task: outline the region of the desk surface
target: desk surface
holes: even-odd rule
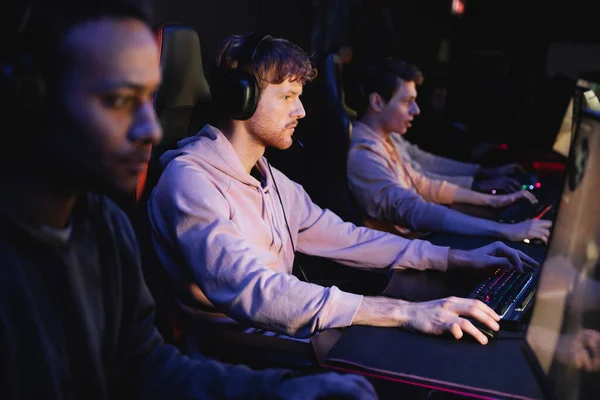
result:
[[[523,352],[521,339],[498,339],[483,346],[470,339],[456,340],[448,336],[436,337],[395,329],[358,326],[347,329],[327,354],[324,364],[345,367],[356,372],[370,372],[381,377],[463,395],[484,398],[537,399],[542,398],[541,390]]]
[[[312,342],[317,357],[323,366],[364,374],[368,376],[419,386],[428,390],[439,390],[449,393],[478,398],[539,399],[543,397],[541,390],[522,350],[524,332],[509,332],[501,331],[498,339],[483,346],[468,338],[457,341],[448,336],[433,337],[398,329],[357,326],[345,330],[320,333]],[[395,273],[383,295],[421,301],[453,295],[466,296],[483,275],[463,272],[455,273],[443,273],[435,271],[404,271]],[[491,243],[494,239],[435,234],[430,239],[433,243],[463,249],[475,248]],[[507,243],[541,262],[545,256],[547,247],[522,243]]]

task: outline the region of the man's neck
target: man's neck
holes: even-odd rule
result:
[[[3,213],[13,216],[33,226],[46,226],[56,228],[63,228],[67,226],[69,218],[78,196],[77,191],[64,185],[57,185],[55,180],[50,180],[41,174],[26,168],[17,168],[12,164],[13,171],[19,171],[15,174],[1,173],[0,179],[5,195],[0,197],[0,205]]]
[[[392,133],[392,131],[386,128],[384,125],[377,117],[370,114],[365,114],[363,118],[359,121],[366,125],[380,136],[386,140]]]
[[[250,173],[253,167],[263,155],[265,151],[265,146],[254,138],[247,130],[243,121],[232,121],[219,127],[224,135],[229,141],[239,158],[246,172]]]

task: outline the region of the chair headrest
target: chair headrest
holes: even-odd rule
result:
[[[342,74],[344,67],[344,63],[340,54],[336,52],[331,52],[323,56],[319,70],[319,74],[322,80],[323,89],[321,96],[325,97],[329,103],[339,105],[348,118],[352,119],[356,119],[356,111],[354,110],[346,104]]]
[[[209,86],[205,77],[202,62],[200,42],[197,32],[191,27],[174,24],[163,24],[155,30],[160,52],[160,63],[162,71],[162,82],[155,99],[155,108],[158,113],[164,110],[179,107],[194,107],[197,102],[203,98],[210,98]]]
[[[342,63],[340,57],[335,53],[329,53],[324,57],[320,72],[326,89],[324,95],[331,96],[331,100],[340,101],[341,89],[341,73]]]

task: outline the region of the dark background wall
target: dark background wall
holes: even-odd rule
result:
[[[466,12],[461,18],[451,17],[450,12],[451,0],[338,0],[156,0],[156,22],[177,22],[195,27],[199,34],[207,54],[213,52],[218,40],[228,34],[259,30],[288,38],[308,50],[315,16],[329,4],[340,9],[345,4],[359,13],[365,9],[360,6],[377,5],[389,8],[395,31],[393,40],[399,54],[421,64],[431,62],[437,55],[440,38],[447,37],[453,40],[452,50],[456,53],[464,53],[476,48],[494,48],[507,52],[512,58],[538,72],[544,69],[546,47],[551,43],[561,41],[600,43],[600,29],[595,15],[584,1],[571,1],[555,6],[540,2],[520,1],[511,3],[470,0],[466,1]],[[380,29],[380,27],[366,25],[361,34]],[[355,22],[361,17],[353,15]]]
[[[349,15],[347,29],[335,29],[336,40],[343,38],[359,49],[377,51],[390,46],[394,54],[417,64],[424,70],[426,76],[440,69],[439,57],[441,40],[446,40],[450,49],[448,63],[441,65],[452,77],[450,99],[457,119],[476,127],[492,140],[509,139],[522,136],[523,131],[528,131],[547,105],[542,102],[547,95],[544,90],[548,78],[548,51],[559,42],[600,45],[600,31],[594,14],[586,1],[571,1],[552,6],[548,2],[534,1],[501,2],[476,0],[466,0],[466,11],[460,18],[450,14],[452,0],[157,0],[155,23],[176,22],[193,26],[198,32],[201,40],[205,70],[209,76],[217,41],[227,35],[258,30],[289,39],[310,51],[318,50],[322,42],[311,40],[311,35],[319,21]],[[565,65],[577,66],[578,49],[564,60]],[[350,14],[344,13],[344,6],[350,10]],[[388,10],[385,16],[380,10]],[[328,7],[334,11],[327,14]]]
[[[311,11],[309,1],[297,0],[280,1],[276,0],[156,0],[155,23],[174,22],[192,26],[197,30],[201,41],[205,66],[209,67],[214,58],[214,54],[218,41],[225,36],[232,34],[241,34],[257,30],[264,31],[276,36],[283,36],[305,48],[309,42],[311,23]]]

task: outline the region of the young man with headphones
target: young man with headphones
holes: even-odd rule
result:
[[[545,220],[529,220],[514,224],[506,224],[467,215],[441,205],[457,203],[465,203],[500,208],[508,205],[523,197],[533,202],[538,200],[529,192],[524,190],[507,195],[488,195],[460,187],[447,181],[432,179],[416,170],[401,152],[403,148],[395,144],[392,136],[406,133],[419,110],[417,103],[417,87],[423,76],[414,65],[392,58],[387,58],[373,62],[368,70],[362,74],[360,85],[364,93],[360,120],[354,124],[348,157],[348,181],[353,194],[368,217],[366,226],[378,226],[378,229],[405,234],[411,231],[433,231],[478,236],[490,236],[515,241],[527,239],[540,239],[547,243],[552,222]]]
[[[2,191],[0,198],[0,397],[4,399],[222,399],[226,398],[313,399],[329,396],[357,399],[375,399],[373,388],[363,377],[326,374],[296,378],[284,370],[253,371],[243,366],[230,366],[207,359],[191,360],[163,342],[153,324],[153,301],[142,277],[139,254],[132,229],[126,217],[102,192],[116,190],[133,194],[139,174],[148,161],[152,145],[162,138],[153,104],[153,95],[160,81],[158,49],[141,3],[128,0],[48,0],[29,5],[3,6],[0,63],[1,120],[12,128],[4,134],[0,160]]]
[[[202,326],[249,325],[296,337],[307,337],[321,330],[358,324],[365,325],[404,327],[432,334],[449,332],[459,339],[464,332],[487,344],[487,338],[470,322],[460,315],[471,317],[497,331],[499,316],[479,301],[451,298],[416,304],[388,298],[366,297],[341,291],[336,287],[324,287],[299,280],[292,273],[295,251],[329,258],[350,266],[383,270],[394,268],[433,269],[503,267],[521,269],[527,264],[537,264],[527,256],[499,243],[470,251],[453,250],[418,240],[410,241],[398,236],[355,226],[314,204],[302,188],[270,165],[263,155],[267,146],[285,149],[291,146],[294,129],[305,113],[300,97],[304,83],[317,75],[304,51],[290,41],[256,34],[226,37],[218,46],[217,69],[211,88],[212,96],[224,118],[218,127],[207,125],[197,134],[180,142],[178,149],[167,152],[161,158],[164,170],[148,204],[154,246],[159,259],[174,282],[182,309]]]
[[[404,133],[394,133],[390,137],[407,162],[410,162],[414,169],[432,179],[448,181],[461,187],[487,193],[497,192],[512,193],[520,190],[522,185],[514,176],[525,171],[522,166],[517,163],[511,163],[493,167],[485,167],[480,164],[463,162],[426,151],[406,140]],[[447,99],[448,95],[446,79],[441,75],[433,75],[425,80],[419,70],[417,86],[421,86],[424,80],[425,86],[418,91],[420,96],[418,115],[424,110],[426,114],[420,122],[418,129],[426,135],[425,139],[431,139],[432,130],[448,136],[449,140],[442,143],[434,143],[439,150],[440,145],[449,145],[451,139],[455,141],[454,150],[459,146],[461,152],[466,144],[465,139],[453,133],[457,131],[458,127],[452,127],[453,123],[447,119]],[[393,79],[390,88],[396,87]],[[357,107],[365,109],[364,104]],[[360,93],[361,88],[356,91]]]

